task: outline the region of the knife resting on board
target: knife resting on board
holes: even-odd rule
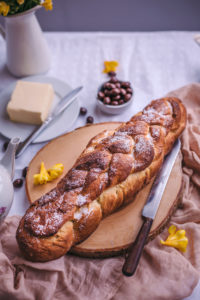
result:
[[[137,268],[143,249],[149,233],[154,219],[156,215],[161,200],[166,186],[171,172],[174,164],[176,160],[178,153],[179,153],[181,144],[179,138],[175,143],[171,151],[165,158],[162,166],[159,172],[156,177],[151,189],[150,193],[147,199],[147,201],[142,211],[142,216],[144,221],[142,226],[136,238],[136,239],[130,247],[122,269],[123,274],[127,276],[132,276],[135,272]]]

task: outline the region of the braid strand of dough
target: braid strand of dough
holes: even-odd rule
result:
[[[19,246],[22,252],[27,259],[34,261],[47,261],[58,258],[66,253],[71,247],[87,238],[98,226],[102,218],[110,214],[123,205],[133,200],[133,196],[146,184],[155,176],[162,164],[164,157],[171,149],[175,141],[185,128],[186,122],[186,112],[184,107],[180,100],[176,98],[164,98],[152,101],[144,110],[132,117],[130,121],[121,125],[116,129],[112,131],[104,131],[93,138],[88,144],[86,148],[77,160],[72,168],[61,180],[55,188],[32,204],[26,212],[25,216],[21,219],[16,235]]]

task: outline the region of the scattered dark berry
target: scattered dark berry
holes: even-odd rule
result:
[[[5,142],[3,145],[3,151],[5,152],[7,149],[9,142]]]
[[[19,178],[21,179],[18,179],[14,180],[13,185],[15,188],[19,188],[22,187],[23,183],[23,179]]]
[[[87,123],[93,123],[94,122],[94,118],[92,116],[88,116],[86,120]]]
[[[28,168],[29,167],[25,167],[22,172],[22,176],[25,178],[27,174]]]
[[[113,71],[112,71],[108,73],[108,76],[113,77],[117,76],[115,75],[117,74]]]
[[[87,111],[88,110],[84,107],[81,107],[80,110],[80,114],[82,115],[86,115]]]

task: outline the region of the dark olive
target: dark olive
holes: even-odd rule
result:
[[[133,92],[134,91],[130,88],[128,88],[126,89],[127,93],[132,94]]]
[[[28,168],[29,167],[25,167],[22,171],[22,176],[25,178],[27,174]]]
[[[115,86],[113,83],[109,83],[109,82],[105,84],[105,88],[110,90],[116,87]]]
[[[128,102],[131,98],[133,96],[130,94],[126,94],[124,97],[124,101]]]
[[[117,106],[118,105],[118,101],[113,101],[112,100],[111,105]]]
[[[121,82],[121,86],[125,88],[129,88],[130,86],[130,82]]]
[[[120,90],[121,95],[124,95],[122,96],[126,95],[126,90],[122,88]]]
[[[23,183],[23,179],[19,178],[20,179],[17,179],[13,181],[13,185],[15,188],[19,188],[22,187]]]
[[[94,122],[94,118],[92,116],[88,116],[86,120],[87,123],[93,123]]]
[[[88,110],[84,107],[81,107],[80,110],[80,114],[82,115],[86,115],[87,111]]]
[[[111,91],[107,89],[105,89],[104,92],[105,96],[110,96],[111,95]]]
[[[112,97],[112,100],[115,101],[119,101],[121,97],[119,96],[121,95],[119,95]]]
[[[113,71],[112,71],[108,73],[108,76],[113,77],[117,76],[115,75],[117,74]]]
[[[116,88],[111,90],[111,95],[115,96],[119,94],[120,94],[120,89]]]
[[[118,102],[120,106],[121,105],[125,103],[123,102],[125,101],[121,100]]]
[[[111,83],[107,82],[103,85],[104,89],[110,89],[110,84]]]

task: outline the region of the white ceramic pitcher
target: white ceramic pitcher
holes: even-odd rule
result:
[[[19,144],[20,140],[19,138],[12,138],[8,145],[8,147],[4,156],[0,161],[0,223],[2,222],[9,212],[10,209],[13,201],[14,192],[13,187],[12,181],[14,174],[15,156],[16,150]]]
[[[37,6],[22,13],[6,17],[5,18],[5,30],[1,25],[0,31],[3,37],[5,37],[6,42],[7,54],[7,66],[10,72],[15,76],[20,77],[44,73],[50,68],[50,54],[47,43],[43,35],[42,31],[35,15],[35,11],[42,6]]]

